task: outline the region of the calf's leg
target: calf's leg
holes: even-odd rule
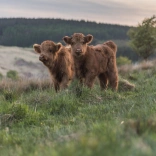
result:
[[[108,77],[107,73],[103,73],[98,76],[100,84],[101,90],[103,90],[107,89],[108,83]]]

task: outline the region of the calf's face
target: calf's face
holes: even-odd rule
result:
[[[56,44],[52,41],[45,41],[40,44],[42,45],[36,44],[34,44],[33,47],[35,51],[39,54],[40,54],[39,59],[41,61],[44,63],[52,62],[55,58],[55,55],[56,57],[58,51],[59,51],[62,46],[62,44],[60,43]]]
[[[88,44],[92,41],[93,37],[94,36],[90,35],[85,36],[81,33],[74,33],[71,37],[65,36],[63,39],[65,42],[66,43],[70,45],[71,45],[71,49],[72,53],[75,57],[79,57],[80,56],[85,55],[87,48],[87,44]]]

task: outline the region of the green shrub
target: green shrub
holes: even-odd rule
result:
[[[126,57],[121,56],[117,58],[117,64],[118,66],[127,64],[131,64],[131,60],[130,60]]]
[[[13,80],[17,80],[18,79],[18,75],[17,71],[13,70],[9,70],[7,73],[7,77]]]
[[[26,116],[28,112],[28,106],[24,104],[13,104],[9,111],[11,115],[12,114],[14,118],[14,119],[19,120],[17,121],[21,120],[26,117]]]
[[[24,104],[21,104],[15,103],[11,105],[10,106],[4,113],[3,111],[3,113],[0,117],[0,119],[1,125],[6,126],[11,126],[11,125],[16,123],[16,124],[25,126],[32,125],[39,125],[44,118],[45,120],[45,116],[44,112],[40,112],[29,109],[28,105]]]
[[[0,119],[1,125],[4,126],[10,126],[14,123],[16,123],[22,121],[26,116],[28,112],[28,107],[27,105],[14,103],[15,104],[10,105],[8,109],[3,112],[3,114],[1,114]]]
[[[42,120],[46,118],[44,112],[39,112],[29,111],[23,121],[23,124],[27,126],[30,125],[41,125],[39,124],[43,121]]]
[[[16,92],[5,90],[3,93],[5,100],[11,102],[15,101],[17,99],[17,95]]]

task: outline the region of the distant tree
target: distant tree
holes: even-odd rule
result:
[[[152,16],[151,18],[145,18],[141,24],[138,24],[138,26],[130,29],[128,32],[128,36],[129,36],[131,40],[130,41],[130,45],[135,52],[144,59],[147,60],[148,57],[152,54],[153,54],[156,48],[156,16]]]
[[[119,66],[129,64],[131,64],[131,60],[127,57],[122,56],[118,57],[117,58],[117,65]]]

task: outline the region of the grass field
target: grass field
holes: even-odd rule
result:
[[[119,70],[120,72],[120,76],[135,85],[135,89],[128,88],[119,81],[119,92],[114,92],[109,89],[105,91],[101,91],[97,83],[91,91],[87,88],[82,88],[78,86],[76,81],[73,82],[68,89],[57,93],[54,90],[47,82],[19,80],[17,81],[1,80],[0,85],[0,155],[5,156],[50,156],[103,156],[152,156],[156,155],[156,73],[156,69],[153,65],[140,68],[127,67]]]

